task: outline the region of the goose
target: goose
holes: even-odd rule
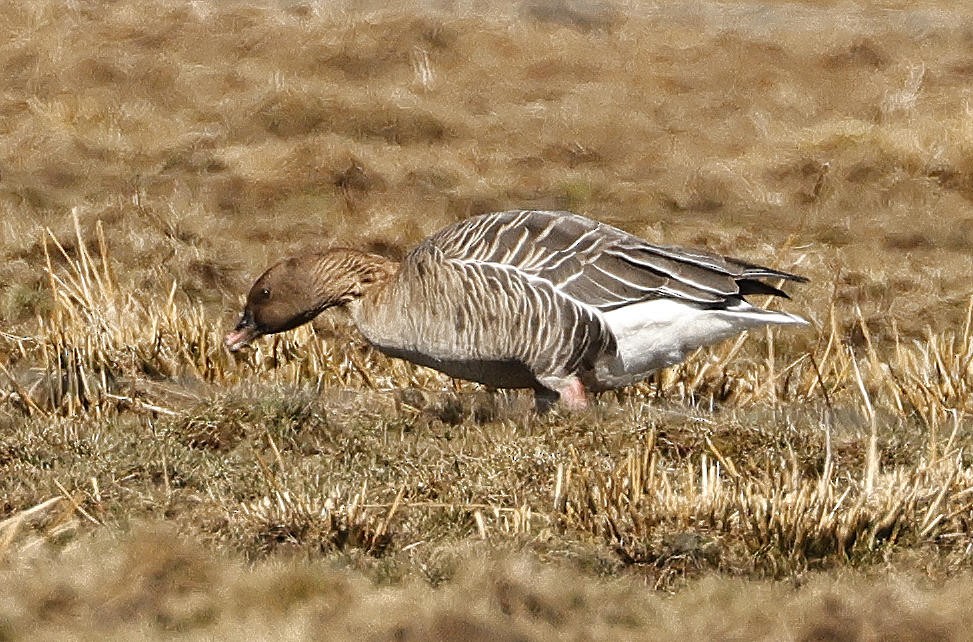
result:
[[[764,279],[807,282],[802,276],[697,249],[653,245],[618,228],[573,213],[548,211],[505,211],[477,216],[448,226],[423,241],[398,262],[370,253],[343,248],[285,258],[265,271],[250,288],[240,320],[225,338],[225,346],[234,353],[260,336],[287,331],[308,322],[329,308],[344,307],[364,338],[382,353],[494,388],[533,388],[539,411],[560,400],[570,411],[588,407],[587,394],[628,386],[648,377],[653,371],[681,362],[698,347],[714,344],[752,328],[768,325],[807,325],[807,320],[789,313],[758,308],[746,301],[745,295],[789,296]]]

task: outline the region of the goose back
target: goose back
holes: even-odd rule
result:
[[[447,227],[431,237],[425,243],[439,248],[447,258],[461,262],[509,266],[531,277],[546,281],[560,293],[582,304],[604,312],[635,303],[660,298],[673,298],[703,304],[723,304],[728,298],[751,294],[766,294],[787,297],[784,292],[758,279],[765,278],[805,281],[802,277],[701,250],[652,245],[615,227],[567,212],[527,211],[510,211],[476,217]]]

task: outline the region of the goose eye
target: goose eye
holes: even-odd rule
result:
[[[271,293],[270,289],[266,288],[262,288],[260,291],[260,298],[263,300],[269,299],[271,295]]]

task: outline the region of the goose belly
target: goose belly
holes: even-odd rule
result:
[[[514,360],[508,360],[469,358],[439,358],[418,350],[378,344],[372,344],[379,350],[389,356],[406,360],[419,365],[437,370],[451,377],[475,382],[495,388],[537,388],[541,387],[531,370],[524,363]]]
[[[729,307],[721,309],[707,309],[688,303],[667,299],[659,299],[631,305],[607,313],[603,316],[617,340],[617,351],[613,354],[605,354],[598,359],[584,378],[587,386],[595,391],[626,386],[645,378],[654,371],[681,362],[699,347],[713,344],[734,336],[748,329],[769,324],[805,324],[804,320],[793,315],[756,308],[742,300]]]
[[[410,315],[408,307],[398,310],[399,315],[377,320],[360,316],[357,320],[358,329],[373,346],[386,355],[437,370],[451,377],[475,382],[497,388],[536,388],[540,385],[534,373],[524,359],[515,357],[519,351],[507,345],[496,346],[493,341],[485,341],[478,329],[470,325],[460,328],[453,324],[443,324],[440,319],[456,319],[456,311],[444,302],[438,315]],[[506,333],[505,339],[517,333]]]

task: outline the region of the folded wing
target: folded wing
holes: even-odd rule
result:
[[[497,265],[523,273],[526,277],[547,282],[559,293],[583,306],[605,312],[643,301],[662,298],[719,306],[749,294],[788,295],[761,279],[807,280],[796,275],[703,251],[652,245],[617,228],[566,212],[530,211],[510,211],[475,217],[446,228],[423,243],[438,248],[446,259],[471,264]]]

